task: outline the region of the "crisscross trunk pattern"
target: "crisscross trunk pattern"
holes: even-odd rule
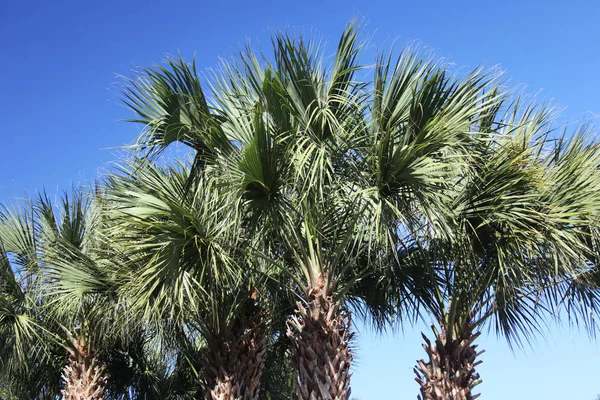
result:
[[[265,329],[261,324],[250,330],[246,330],[241,336],[222,343],[217,360],[219,365],[209,368],[207,372],[207,386],[204,396],[206,400],[258,400],[260,392],[260,383],[263,372],[267,346],[267,339]]]
[[[300,400],[348,400],[350,396],[350,366],[353,358],[349,345],[352,335],[350,330],[351,318],[349,313],[340,309],[331,295],[331,289],[327,289],[321,283],[318,287],[310,289],[307,307],[298,302],[296,314],[288,323],[288,336],[292,340],[294,351],[292,357],[292,363],[297,373],[297,395]]]
[[[460,331],[458,335],[453,335],[449,341],[443,324],[440,333],[432,326],[435,336],[435,341],[430,341],[423,333],[422,335],[426,343],[423,347],[428,355],[429,361],[419,360],[414,370],[417,376],[416,381],[421,385],[419,400],[473,400],[479,397],[479,394],[472,395],[472,389],[482,381],[474,368],[483,361],[476,361],[477,357],[484,351],[476,352],[477,345],[472,344],[481,333],[473,333],[473,326],[468,322]]]
[[[63,371],[62,377],[64,385],[62,395],[64,400],[103,400],[108,377],[105,373],[103,364],[99,359],[97,352],[91,349],[89,344],[85,344],[83,340],[71,338],[71,346],[66,347],[69,354],[68,362]]]

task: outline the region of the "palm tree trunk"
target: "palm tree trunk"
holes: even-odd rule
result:
[[[63,400],[103,400],[104,394],[108,378],[104,371],[104,367],[102,363],[99,359],[96,351],[92,350],[81,338],[75,339],[70,337],[71,346],[66,347],[69,354],[68,364],[64,368],[62,377],[64,385],[62,392]]]
[[[432,342],[423,334],[422,335],[426,343],[423,346],[429,357],[429,361],[420,360],[414,370],[417,376],[416,381],[421,385],[419,400],[472,400],[478,398],[480,394],[472,394],[472,389],[482,381],[474,368],[482,362],[475,359],[484,351],[476,352],[476,346],[472,344],[481,333],[473,333],[473,326],[468,322],[460,331],[449,340],[444,325],[440,323],[441,333],[432,325],[436,341]]]
[[[260,383],[264,369],[267,344],[267,338],[264,326],[262,324],[256,326],[231,340],[224,341],[215,354],[211,357],[213,366],[207,369],[206,376],[207,385],[204,396],[205,400],[258,400],[260,392]]]
[[[331,289],[326,289],[323,284],[309,291],[307,308],[299,303],[295,315],[288,323],[288,336],[292,340],[294,351],[292,357],[292,363],[296,371],[297,395],[300,400],[348,400],[350,396],[350,365],[353,358],[349,345],[352,335],[350,328],[351,319],[350,314],[340,309],[331,296]]]

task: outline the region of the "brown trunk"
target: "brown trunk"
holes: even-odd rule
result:
[[[467,323],[460,331],[458,335],[453,335],[451,340],[448,340],[444,326],[439,333],[433,326],[436,341],[432,342],[423,334],[422,335],[426,342],[423,346],[429,357],[429,363],[421,359],[414,370],[417,376],[416,380],[421,386],[421,394],[418,398],[422,400],[472,400],[478,398],[479,394],[472,395],[473,388],[481,382],[479,375],[474,368],[482,362],[475,359],[484,351],[478,353],[473,343],[480,333],[473,333],[473,327]]]
[[[331,290],[323,283],[309,291],[307,308],[299,303],[295,316],[291,318],[288,324],[288,335],[292,341],[294,349],[292,357],[292,363],[297,373],[297,395],[300,400],[348,400],[350,396],[350,367],[353,357],[348,345],[352,336],[350,329],[350,314],[339,309],[331,295]]]
[[[71,346],[67,347],[69,358],[67,366],[64,367],[62,378],[64,383],[64,387],[62,393],[64,400],[102,400],[107,382],[107,377],[104,371],[103,365],[98,358],[97,353],[93,350],[80,339],[75,339],[71,338]]]
[[[231,340],[226,341],[221,345],[215,358],[214,366],[208,369],[206,377],[207,385],[204,396],[206,400],[259,400],[260,383],[263,372],[266,353],[267,339],[264,328],[261,324]]]

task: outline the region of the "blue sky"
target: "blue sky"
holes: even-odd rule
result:
[[[372,50],[387,50],[395,41],[397,48],[414,39],[459,66],[501,65],[513,85],[523,85],[527,92],[564,109],[559,120],[562,124],[588,121],[600,115],[600,27],[600,2],[596,1],[417,1],[296,1],[210,2],[106,1],[98,2],[3,0],[0,15],[0,202],[33,194],[45,187],[51,194],[68,187],[72,183],[89,183],[117,157],[119,146],[131,143],[141,127],[118,121],[131,116],[119,102],[118,74],[129,74],[133,68],[163,61],[165,53],[179,53],[189,60],[195,52],[199,69],[214,67],[220,57],[229,57],[249,39],[263,49],[268,50],[270,30],[286,26],[317,34],[334,44],[346,22],[355,16],[366,20],[364,34],[371,36]],[[479,386],[484,399],[593,400],[600,391],[597,363],[600,358],[600,347],[583,333],[566,328],[551,327],[532,349],[514,353],[492,334],[483,334],[479,344],[487,350],[479,370],[485,383]],[[419,331],[428,327],[422,324],[415,327],[406,326],[404,333],[378,336],[360,326],[352,393],[362,400],[415,398],[418,390],[412,370],[415,360],[423,356]]]

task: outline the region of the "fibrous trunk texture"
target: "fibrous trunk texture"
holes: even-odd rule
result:
[[[299,399],[306,400],[347,400],[350,396],[350,367],[353,357],[348,344],[353,336],[350,330],[350,314],[340,309],[332,297],[330,288],[325,288],[324,279],[321,279],[322,283],[309,291],[306,307],[299,303],[295,316],[290,319],[287,333],[293,344],[294,351],[292,357],[292,363],[296,371],[297,394]]]
[[[216,354],[211,357],[213,366],[206,370],[206,377],[207,385],[204,396],[206,400],[259,400],[260,384],[264,368],[267,345],[267,338],[265,326],[261,324],[245,330],[241,328],[234,330],[240,333],[229,340],[222,341]]]
[[[414,370],[417,376],[416,380],[421,386],[419,400],[472,400],[478,398],[479,394],[472,395],[473,388],[481,382],[479,375],[474,368],[482,362],[475,359],[484,351],[477,352],[476,347],[473,343],[480,333],[473,333],[473,328],[471,324],[466,324],[457,335],[453,335],[448,340],[447,332],[442,324],[441,333],[432,327],[436,339],[432,343],[423,333],[422,335],[426,343],[423,347],[428,355],[430,361],[419,360]]]
[[[104,394],[108,378],[104,371],[104,367],[97,354],[90,346],[80,339],[75,339],[71,338],[71,346],[66,347],[69,354],[68,364],[64,367],[62,378],[64,383],[64,387],[62,393],[64,400],[100,400],[104,398]]]

